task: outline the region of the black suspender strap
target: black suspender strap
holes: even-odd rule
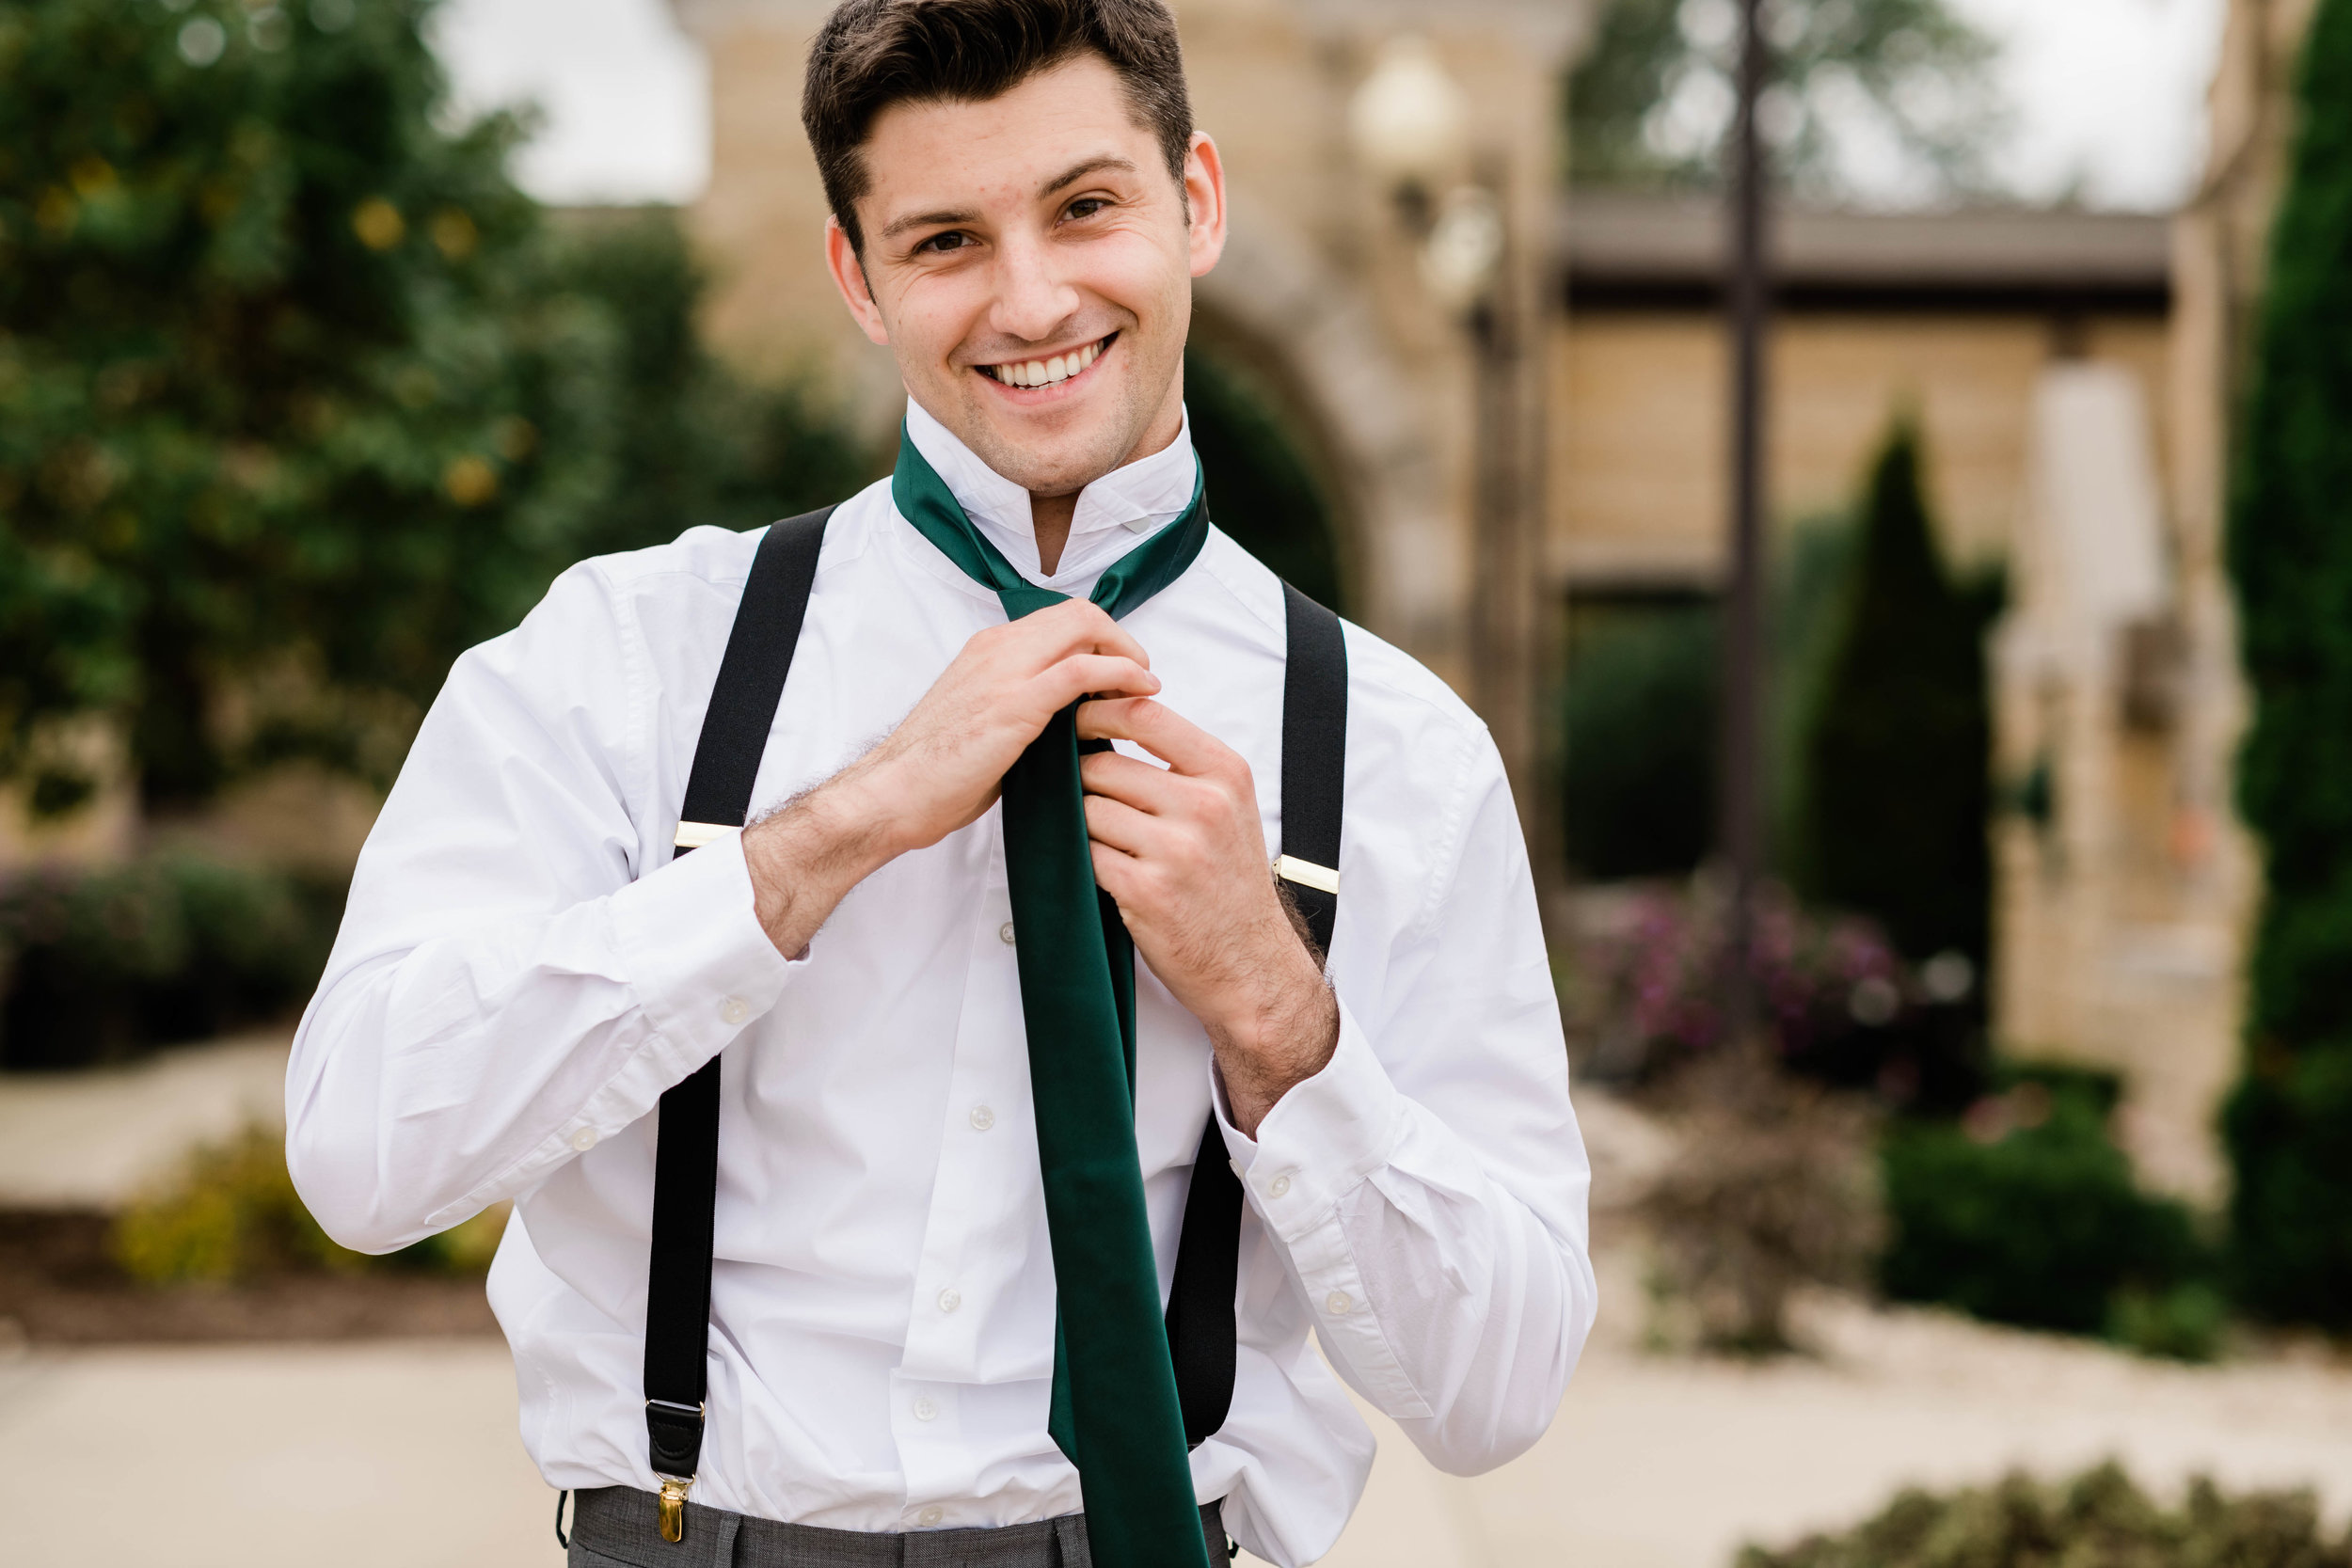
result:
[[[1287,642],[1281,768],[1281,853],[1276,867],[1306,921],[1319,960],[1327,958],[1335,921],[1343,798],[1348,672],[1342,626],[1338,616],[1285,583]],[[1196,1448],[1221,1427],[1230,1410],[1236,1366],[1235,1300],[1243,1194],[1214,1116],[1209,1117],[1192,1170],[1166,1320],[1187,1443]]]
[[[661,1096],[659,1112],[644,1373],[651,1466],[661,1481],[661,1534],[673,1543],[682,1538],[684,1502],[697,1469],[704,1427],[720,1096],[720,1060],[716,1057]],[[829,509],[772,525],[755,554],[697,744],[676,838],[680,854],[743,822],[804,615]],[[1283,852],[1276,866],[1304,916],[1319,958],[1328,954],[1336,911],[1346,730],[1347,664],[1338,616],[1285,584],[1287,635],[1281,795]],[[1213,1117],[1206,1128],[1190,1180],[1167,1322],[1188,1445],[1197,1446],[1221,1427],[1231,1407],[1236,1355],[1234,1307],[1243,1195]]]
[[[720,1059],[716,1056],[661,1096],[659,1111],[644,1368],[651,1466],[662,1482],[661,1528],[665,1540],[681,1540],[684,1499],[697,1470],[704,1426],[720,1101]],[[799,636],[831,507],[771,525],[755,553],[703,724],[687,787],[675,854],[683,854],[723,830],[742,825]]]

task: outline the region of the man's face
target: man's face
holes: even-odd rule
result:
[[[879,116],[862,150],[870,183],[856,207],[866,241],[861,258],[836,225],[828,226],[828,257],[837,284],[869,339],[892,347],[910,394],[997,472],[1039,495],[1064,496],[1173,438],[1181,417],[1181,361],[1190,314],[1191,279],[1215,265],[1224,236],[1224,191],[1215,146],[1196,134],[1182,189],[1171,177],[1155,135],[1136,121],[1113,69],[1090,53],[1034,75],[990,102],[898,103]]]

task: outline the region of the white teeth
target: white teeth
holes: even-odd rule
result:
[[[1057,383],[1076,375],[1092,365],[1103,351],[1103,343],[1099,341],[1048,359],[1004,363],[982,368],[1002,384],[1018,387],[1041,387]]]

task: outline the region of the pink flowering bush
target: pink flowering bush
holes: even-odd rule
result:
[[[1645,884],[1596,890],[1581,895],[1570,972],[1564,979],[1574,1019],[1591,1053],[1588,1069],[1608,1077],[1646,1081],[1687,1062],[1712,1054],[1726,1044],[1721,981],[1727,903],[1720,887],[1701,878],[1688,885]],[[1813,1069],[1860,1035],[1882,1039],[1900,1032],[1932,998],[1871,922],[1806,911],[1777,884],[1759,896],[1751,948],[1753,982],[1769,1047],[1788,1066]],[[1903,1084],[1873,1085],[1903,1095]]]

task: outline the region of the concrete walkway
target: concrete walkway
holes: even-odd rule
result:
[[[1647,1357],[1634,1346],[1629,1269],[1607,1266],[1615,1311],[1589,1354],[1552,1433],[1529,1454],[1490,1476],[1466,1481],[1437,1475],[1392,1426],[1375,1418],[1382,1449],[1365,1500],[1329,1563],[1338,1568],[1518,1568],[1549,1562],[1608,1568],[1725,1568],[1741,1540],[1782,1538],[1861,1516],[1906,1481],[1946,1484],[1990,1478],[2012,1464],[2058,1473],[2116,1454],[2147,1484],[2169,1489],[2201,1468],[2236,1486],[2315,1484],[2337,1524],[2352,1512],[2352,1370],[2286,1362],[2202,1370],[2153,1365],[2077,1342],[1997,1331],[1931,1314],[1824,1303],[1810,1315],[1826,1357],[1755,1368]],[[456,1342],[0,1354],[0,1464],[17,1504],[0,1512],[0,1562],[53,1568],[308,1568],[525,1567],[560,1561],[550,1532],[553,1501],[518,1449],[511,1365],[497,1342]]]

